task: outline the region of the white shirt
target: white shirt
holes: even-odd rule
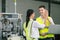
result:
[[[54,25],[54,23],[52,17],[50,17],[49,20],[52,25]],[[44,22],[44,20],[41,16],[39,17],[43,19]]]
[[[50,20],[51,24],[55,25],[54,24],[53,20],[50,16],[49,22]]]
[[[31,37],[34,38],[39,38],[39,33],[38,28],[44,28],[46,26],[44,24],[40,24],[36,21],[34,21],[32,25],[32,32]],[[49,22],[50,20],[50,23],[54,25],[53,19],[50,17]],[[41,15],[40,17],[42,18]],[[43,20],[44,22],[44,19]]]
[[[46,26],[44,24],[40,24],[36,21],[33,21],[32,28],[31,37],[34,38],[39,38],[39,33],[38,28],[44,28]]]

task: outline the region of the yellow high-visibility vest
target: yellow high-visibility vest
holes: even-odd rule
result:
[[[47,38],[54,37],[54,35],[52,34],[48,34],[44,36],[40,35],[41,40],[42,39],[45,38],[49,37]],[[48,33],[48,28],[43,28],[45,29],[41,29],[39,30],[40,34],[44,33]],[[39,17],[35,20],[41,24],[44,24],[44,22],[42,18]],[[46,26],[50,27],[49,26],[50,24],[49,20],[46,20]],[[48,17],[49,19],[51,18],[49,17]]]
[[[32,21],[29,21],[28,26],[27,28],[26,25],[26,21],[23,26],[25,33],[26,39],[28,40],[32,40],[30,32],[31,31],[31,27]]]

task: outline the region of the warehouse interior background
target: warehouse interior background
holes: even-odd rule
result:
[[[39,5],[45,5],[48,10],[50,10],[50,15],[53,19],[56,24],[60,24],[59,20],[60,22],[60,19],[57,18],[60,18],[59,13],[60,15],[60,0],[50,0],[50,3],[49,0],[18,0],[16,1],[17,5],[16,7],[17,13],[23,14],[23,18],[24,22],[26,20],[24,19],[26,15],[26,10],[30,8],[30,9],[34,9],[36,14],[36,17],[35,18],[39,15],[38,10]],[[0,13],[4,12],[7,13],[14,13],[15,12],[14,8],[15,10],[14,4],[14,0],[0,0]],[[4,1],[5,1],[5,2],[4,3]],[[3,6],[3,7],[2,8],[2,6]],[[50,6],[50,7],[49,8],[49,6]]]
[[[25,15],[26,17],[26,13],[27,9],[34,9],[36,15],[35,17],[36,19],[39,15],[38,11],[38,7],[41,5],[45,5],[49,12],[49,17],[50,15],[53,19],[55,24],[60,24],[60,0],[16,0],[16,13],[22,14],[23,23],[26,19]],[[15,13],[15,4],[14,6],[15,1],[13,0],[0,0],[0,13]]]
[[[49,6],[50,6],[50,13],[50,17],[51,15],[53,19],[56,24],[60,24],[59,20],[60,22],[60,19],[58,19],[60,16],[59,17],[60,11],[60,0],[52,0],[52,2],[50,2],[50,5],[49,4],[49,0],[45,0],[47,1],[43,0],[39,1],[41,0],[18,0],[16,1],[17,3],[17,8],[16,6],[17,12],[18,13],[20,13],[24,15],[23,18],[24,19],[25,14],[26,16],[26,10],[29,8],[34,9],[36,13],[37,16],[36,17],[39,15],[38,12],[38,6],[41,5],[45,5],[48,10],[49,10]],[[5,11],[5,13],[14,13],[14,8],[15,10],[14,5],[14,0],[5,0],[6,1],[4,2],[3,2],[3,6],[5,3],[5,7],[3,7],[3,8]],[[2,5],[2,1],[5,1],[3,0],[0,0],[0,12],[2,12]]]

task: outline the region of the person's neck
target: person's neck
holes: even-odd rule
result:
[[[32,19],[34,18],[30,17],[31,20],[34,20]]]
[[[43,20],[44,18],[41,13],[40,16]]]

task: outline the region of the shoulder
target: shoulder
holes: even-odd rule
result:
[[[33,21],[33,23],[37,23],[37,21]]]
[[[41,18],[39,17],[35,18],[37,19]]]
[[[42,18],[38,17],[37,16],[36,20],[40,20]]]
[[[38,22],[37,21],[33,21],[33,24],[38,24]]]
[[[49,16],[48,18],[51,19],[53,18]]]
[[[23,25],[24,27],[26,24],[26,22],[24,22]]]

